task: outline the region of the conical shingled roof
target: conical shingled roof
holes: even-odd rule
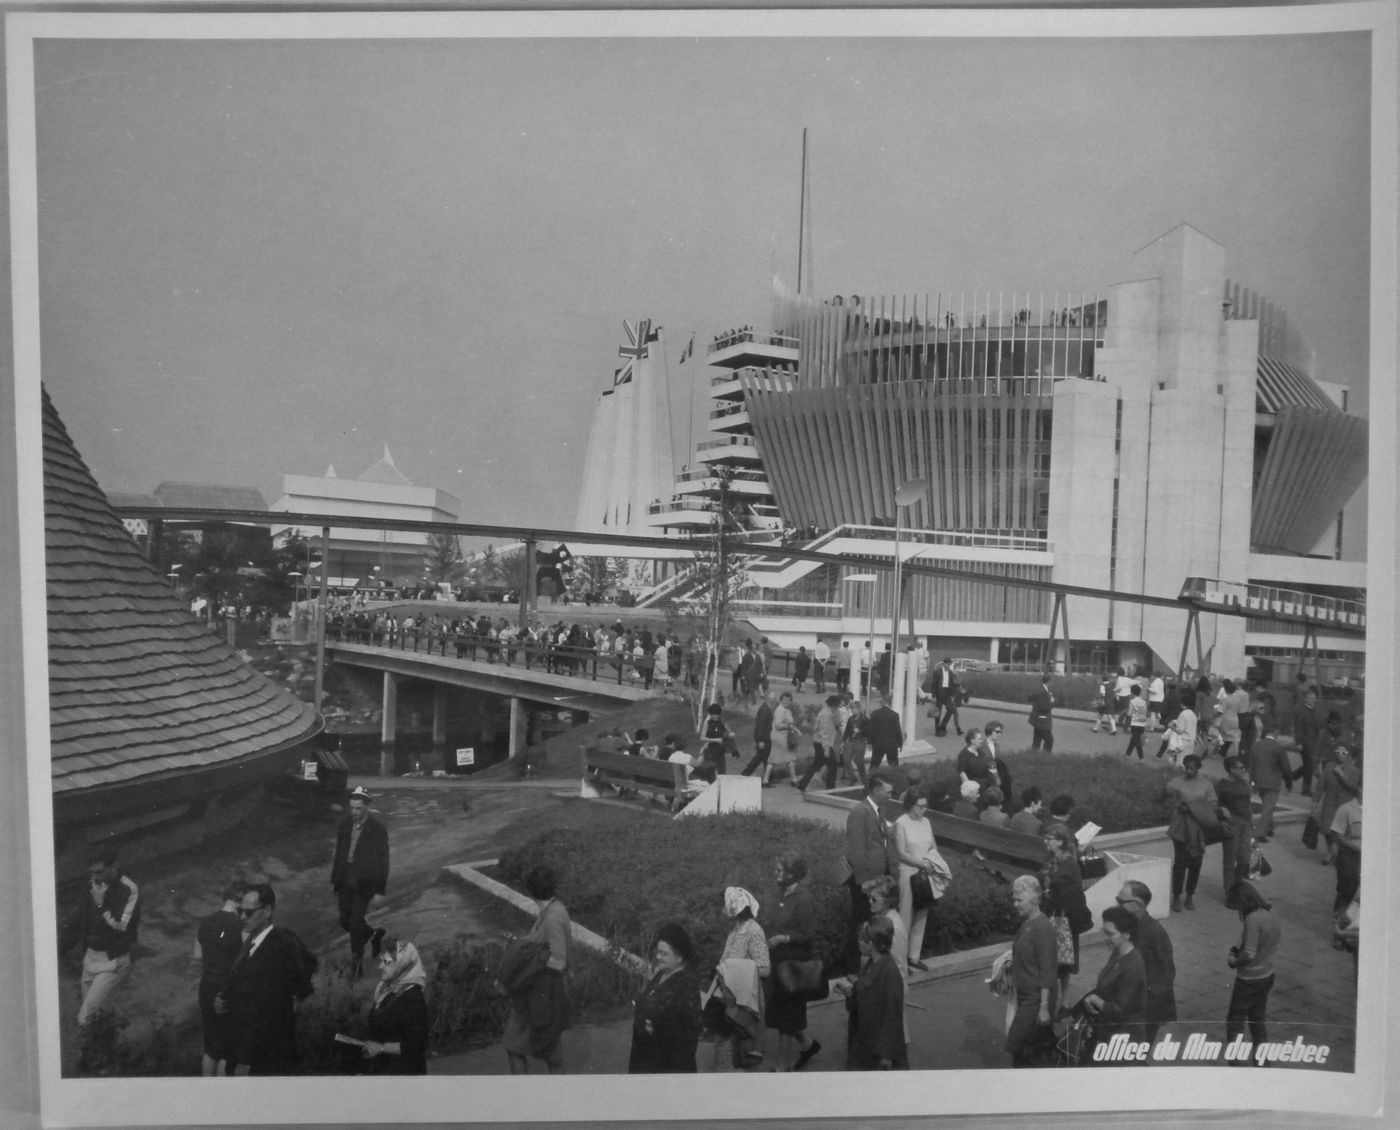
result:
[[[195,619],[124,528],[76,450],[45,389],[43,396],[43,424],[51,749],[55,803],[144,783],[165,785],[199,771],[238,769],[254,759],[285,750],[315,735],[321,725],[314,709],[255,671]]]

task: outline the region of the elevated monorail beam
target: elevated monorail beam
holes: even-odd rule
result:
[[[711,534],[684,537],[655,537],[541,528],[357,517],[336,515],[244,510],[123,506],[114,508],[118,516],[195,524],[215,522],[427,532],[441,532],[500,540],[594,543],[644,549],[683,549],[708,544]],[[1176,597],[1166,597],[1019,578],[997,576],[923,563],[916,558],[904,558],[900,568],[913,574],[1101,600],[1179,609],[1282,623],[1317,625],[1314,619],[1264,610],[1222,606]],[[893,571],[893,558],[874,555],[839,555],[789,546],[742,544],[742,554],[776,560],[800,560],[864,570]],[[1365,637],[1365,627],[1329,622],[1324,625],[1329,633]]]

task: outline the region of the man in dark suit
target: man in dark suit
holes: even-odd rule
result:
[[[1151,916],[1148,909],[1152,895],[1150,888],[1140,880],[1129,880],[1124,884],[1116,898],[1117,904],[1135,915],[1139,924],[1135,947],[1141,953],[1146,976],[1146,997],[1144,1039],[1151,1044],[1161,1024],[1177,1020],[1177,1009],[1174,994],[1175,967],[1172,941],[1162,924]]]
[[[362,786],[352,791],[349,801],[350,813],[338,828],[331,880],[338,901],[340,926],[349,934],[352,960],[351,977],[358,978],[362,972],[363,951],[367,942],[373,942],[373,957],[378,957],[380,940],[385,932],[370,927],[364,917],[374,896],[385,894],[389,869],[389,848],[387,832],[383,824],[369,812],[370,794]]]
[[[850,872],[846,880],[851,896],[851,910],[843,956],[843,969],[852,975],[861,967],[857,936],[860,926],[872,918],[872,907],[861,885],[872,879],[889,874],[891,870],[892,837],[881,812],[881,806],[892,796],[892,783],[880,774],[869,777],[866,797],[848,814],[845,836],[845,860]]]
[[[905,739],[900,716],[890,705],[890,694],[881,694],[880,705],[869,716],[866,730],[872,749],[870,769],[873,773],[884,760],[892,767],[898,766],[898,756]]]
[[[230,972],[223,992],[215,998],[215,1010],[225,1017],[229,1072],[236,1075],[287,1075],[296,1066],[296,1001],[308,997],[313,990],[311,979],[318,962],[297,935],[290,930],[273,924],[276,896],[269,883],[250,886],[241,898],[238,912],[244,923],[244,942]]]
[[[951,719],[959,736],[963,733],[959,723],[958,714],[959,698],[961,691],[957,678],[951,667],[951,659],[946,656],[930,674],[931,690],[935,697],[935,736],[945,736],[948,724]]]

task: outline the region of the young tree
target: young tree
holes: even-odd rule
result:
[[[453,583],[461,578],[465,570],[465,560],[459,535],[445,532],[429,532],[424,560],[425,572],[431,582]]]
[[[705,711],[717,688],[720,657],[732,620],[732,604],[749,579],[736,552],[735,535],[744,530],[741,503],[730,490],[734,471],[722,465],[715,469],[719,487],[719,498],[710,534],[692,556],[690,596],[677,602],[678,612],[701,643],[702,677],[694,705],[697,730],[702,726]]]

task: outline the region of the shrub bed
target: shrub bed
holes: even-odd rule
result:
[[[1008,712],[1013,712],[1020,704],[1028,714],[1030,695],[1041,686],[1040,673],[995,671],[969,672],[958,675],[961,686],[971,697],[1003,701],[1008,704]],[[1068,709],[1091,710],[1098,693],[1099,680],[1093,675],[1057,675],[1053,676],[1051,686],[1061,706]]]
[[[1024,751],[1003,756],[1012,776],[1013,808],[1018,807],[1021,790],[1034,784],[1041,789],[1047,813],[1054,796],[1067,793],[1075,798],[1074,822],[1095,822],[1107,833],[1156,827],[1167,823],[1170,814],[1165,802],[1165,784],[1180,772],[1178,768],[1152,758],[1153,749],[1148,755],[1149,764],[1138,763],[1116,754],[1104,754],[1093,757]],[[901,770],[911,779],[916,777],[929,794],[931,806],[950,813],[958,797],[958,773],[954,762],[943,762]]]
[[[524,877],[537,863],[548,863],[558,874],[559,895],[572,917],[622,948],[645,956],[656,929],[667,921],[678,921],[693,938],[701,966],[714,965],[730,926],[722,911],[724,887],[745,886],[762,905],[775,897],[771,860],[782,850],[796,850],[808,861],[808,878],[821,922],[820,946],[828,958],[841,953],[850,897],[841,882],[842,835],[833,829],[802,820],[754,814],[735,814],[681,822],[621,822],[616,828],[587,831],[550,831],[502,856],[496,868],[498,879],[523,890]],[[1012,875],[956,856],[949,860],[955,877],[929,931],[929,944],[936,953],[999,941],[1018,928],[1007,885]]]

